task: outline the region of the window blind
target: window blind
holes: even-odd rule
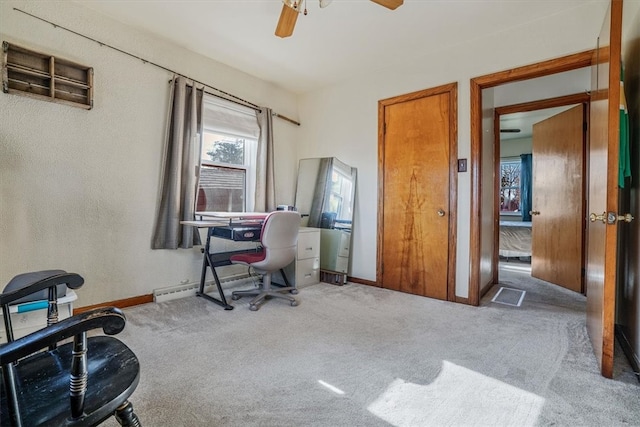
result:
[[[259,137],[260,131],[255,110],[209,95],[205,93],[203,117],[203,122],[206,130],[229,134],[246,138],[255,139]],[[214,124],[215,128],[208,129],[208,124]]]

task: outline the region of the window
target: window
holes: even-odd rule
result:
[[[520,192],[521,164],[520,160],[508,160],[506,161],[501,161],[500,166],[500,213],[506,213],[510,212],[515,213],[521,213],[520,200]]]
[[[255,191],[257,140],[259,132],[255,111],[211,96],[205,96],[203,116],[203,131],[200,158],[200,173],[196,206],[196,211],[210,211],[239,212],[252,210]]]

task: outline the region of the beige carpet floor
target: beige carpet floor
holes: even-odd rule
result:
[[[236,308],[229,312],[197,296],[125,309],[128,322],[120,337],[136,352],[142,365],[141,382],[131,401],[144,426],[615,426],[640,426],[640,385],[619,351],[614,380],[601,377],[586,333],[585,297],[529,277],[528,273],[509,268],[501,271],[500,282],[483,299],[480,307],[472,307],[351,283],[341,287],[323,283],[300,289],[298,308],[280,300],[270,300],[257,312],[249,311],[246,299],[235,302]],[[500,286],[527,291],[519,308],[490,301]],[[117,425],[112,419],[104,425]]]

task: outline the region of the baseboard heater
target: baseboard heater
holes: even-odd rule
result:
[[[195,296],[199,288],[199,282],[197,283],[190,283],[163,288],[157,289],[153,291],[154,302],[163,302],[186,297]],[[221,284],[226,284],[233,283],[234,286],[243,284],[254,279],[248,273],[228,276],[220,279]],[[208,281],[205,285],[204,289],[205,293],[213,292],[217,292],[217,287],[213,281]]]

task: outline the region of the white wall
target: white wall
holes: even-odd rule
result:
[[[395,63],[383,56],[378,70],[299,97],[300,111],[296,116],[296,97],[269,84],[98,15],[74,3],[7,0],[0,2],[0,33],[1,39],[95,67],[96,74],[95,109],[87,111],[0,93],[0,111],[3,121],[0,130],[0,219],[0,280],[6,282],[13,275],[34,269],[61,268],[82,273],[88,281],[80,296],[79,306],[149,293],[156,288],[199,280],[200,251],[153,251],[149,249],[156,199],[167,94],[167,82],[171,74],[11,10],[15,6],[201,80],[260,105],[266,105],[303,123],[300,129],[275,118],[278,203],[292,204],[297,164],[299,158],[334,156],[358,169],[358,179],[351,276],[375,281],[377,221],[377,101],[385,98],[458,81],[458,157],[470,158],[469,80],[474,77],[593,48],[607,7],[605,2],[586,2],[568,12],[459,44],[456,48],[417,53],[410,63]],[[467,296],[469,276],[469,240],[470,184],[468,172],[459,174],[458,189],[457,296]]]
[[[532,137],[526,137],[524,138],[516,138],[504,140],[504,139],[500,141],[500,158],[518,158],[519,160],[521,154],[532,153]]]
[[[568,95],[583,93],[591,89],[591,67],[583,67],[583,68],[536,78],[501,85],[495,88],[495,107],[504,106]],[[590,48],[595,48],[595,44]]]
[[[458,82],[458,157],[468,159],[470,151],[470,99],[469,80],[474,77],[594,48],[607,6],[604,2],[586,2],[569,12],[557,14],[542,21],[533,22],[485,37],[479,37],[459,45],[454,49],[446,49],[436,52],[417,52],[414,60],[408,63],[398,63],[390,60],[391,56],[380,58],[381,68],[321,90],[301,96],[300,115],[303,125],[300,129],[303,144],[298,148],[300,157],[335,156],[358,169],[358,183],[354,224],[352,276],[368,280],[376,280],[377,196],[377,104],[379,100],[452,82]],[[458,226],[456,295],[465,297],[468,293],[469,274],[470,173],[459,173],[458,192]]]
[[[494,218],[496,207],[494,197],[496,191],[494,178],[495,162],[495,155],[494,104],[494,88],[482,89],[482,155],[480,185],[482,189],[480,204],[480,209],[482,213],[480,227],[480,244],[479,277],[481,290],[491,285],[494,274],[493,268],[493,261],[495,241],[494,228],[495,230]],[[456,294],[465,297],[470,297],[464,288],[459,288]]]
[[[4,1],[0,1],[0,35],[2,39],[26,48],[50,54],[95,68],[94,108],[89,111],[10,94],[0,93],[0,283],[6,283],[15,275],[29,271],[58,268],[80,273],[86,281],[75,306],[88,305],[152,293],[153,289],[199,281],[202,255],[197,247],[191,250],[151,250],[150,245],[155,213],[171,73],[15,11],[15,7],[127,51],[225,91],[293,118],[297,116],[297,101],[293,94],[219,63],[120,24],[74,3],[41,1]],[[277,203],[293,204],[297,158],[298,127],[274,117]]]

